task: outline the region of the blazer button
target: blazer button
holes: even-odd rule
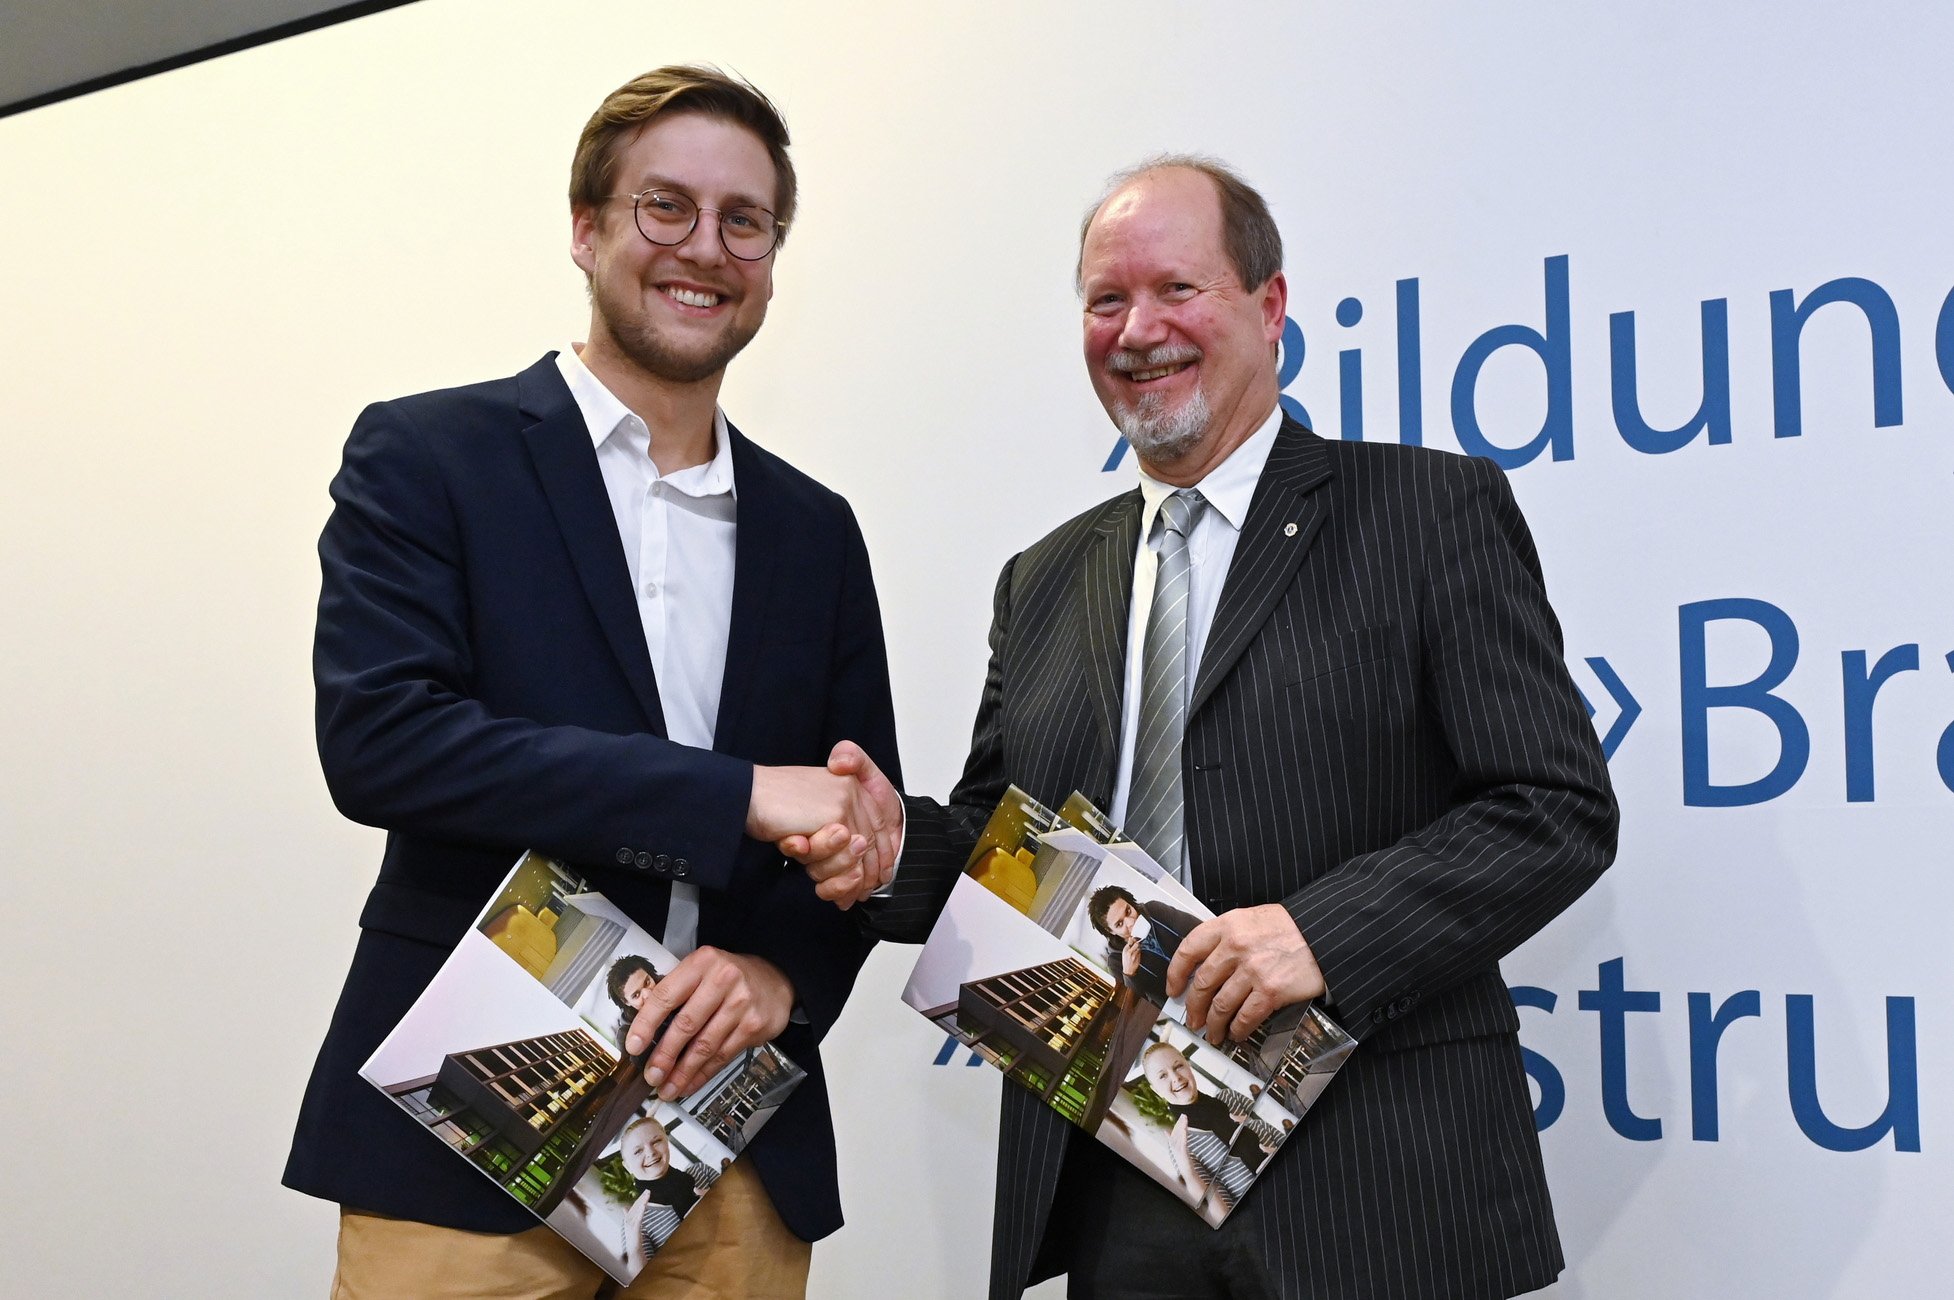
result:
[[[655,869],[660,872],[664,872],[670,867],[671,861],[670,856],[662,853],[655,856],[652,860],[652,864]]]
[[[619,865],[626,866],[631,866],[634,861],[633,851],[627,847],[621,847],[616,852],[616,860]]]
[[[635,856],[635,865],[640,869],[645,869],[649,868],[652,862],[651,855],[645,851],[638,851]]]
[[[679,879],[685,879],[689,873],[689,862],[683,858],[679,858],[674,861],[672,868],[672,874]]]

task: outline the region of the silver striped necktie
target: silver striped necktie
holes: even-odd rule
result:
[[[1158,555],[1157,577],[1145,634],[1135,761],[1125,828],[1130,837],[1184,884],[1190,883],[1184,856],[1184,803],[1182,756],[1187,694],[1186,668],[1190,562],[1187,541],[1206,499],[1195,489],[1181,489],[1166,497],[1156,518],[1152,540]]]

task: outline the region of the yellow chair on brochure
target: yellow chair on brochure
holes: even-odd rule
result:
[[[986,854],[970,874],[975,880],[1021,913],[1029,915],[1037,892],[1038,880],[1031,866],[1033,855],[1027,850],[1019,849],[1016,854],[997,847]]]
[[[543,979],[558,950],[554,926],[558,918],[555,912],[545,907],[540,915],[519,904],[512,904],[481,926],[483,934],[538,980]]]

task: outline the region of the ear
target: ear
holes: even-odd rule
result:
[[[572,208],[572,240],[570,250],[573,261],[587,276],[594,274],[595,260],[594,242],[599,228],[599,210],[589,207]]]
[[[1286,318],[1287,290],[1285,274],[1278,270],[1262,288],[1259,303],[1264,324],[1265,340],[1272,344],[1279,343],[1285,326]]]

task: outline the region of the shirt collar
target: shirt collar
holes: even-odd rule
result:
[[[673,489],[693,497],[736,494],[730,440],[723,410],[714,408],[715,455],[711,461],[661,476],[650,460],[650,432],[644,421],[615,396],[582,361],[574,346],[559,351],[555,362],[582,416],[595,448],[619,437],[649,468],[654,478],[662,478]]]
[[[1264,469],[1282,420],[1282,409],[1279,402],[1260,427],[1201,480],[1192,486],[1200,491],[1207,504],[1220,514],[1237,533],[1243,527],[1256,485]],[[1138,484],[1144,501],[1140,532],[1143,538],[1151,535],[1152,522],[1166,497],[1179,489],[1154,478],[1142,466]]]

